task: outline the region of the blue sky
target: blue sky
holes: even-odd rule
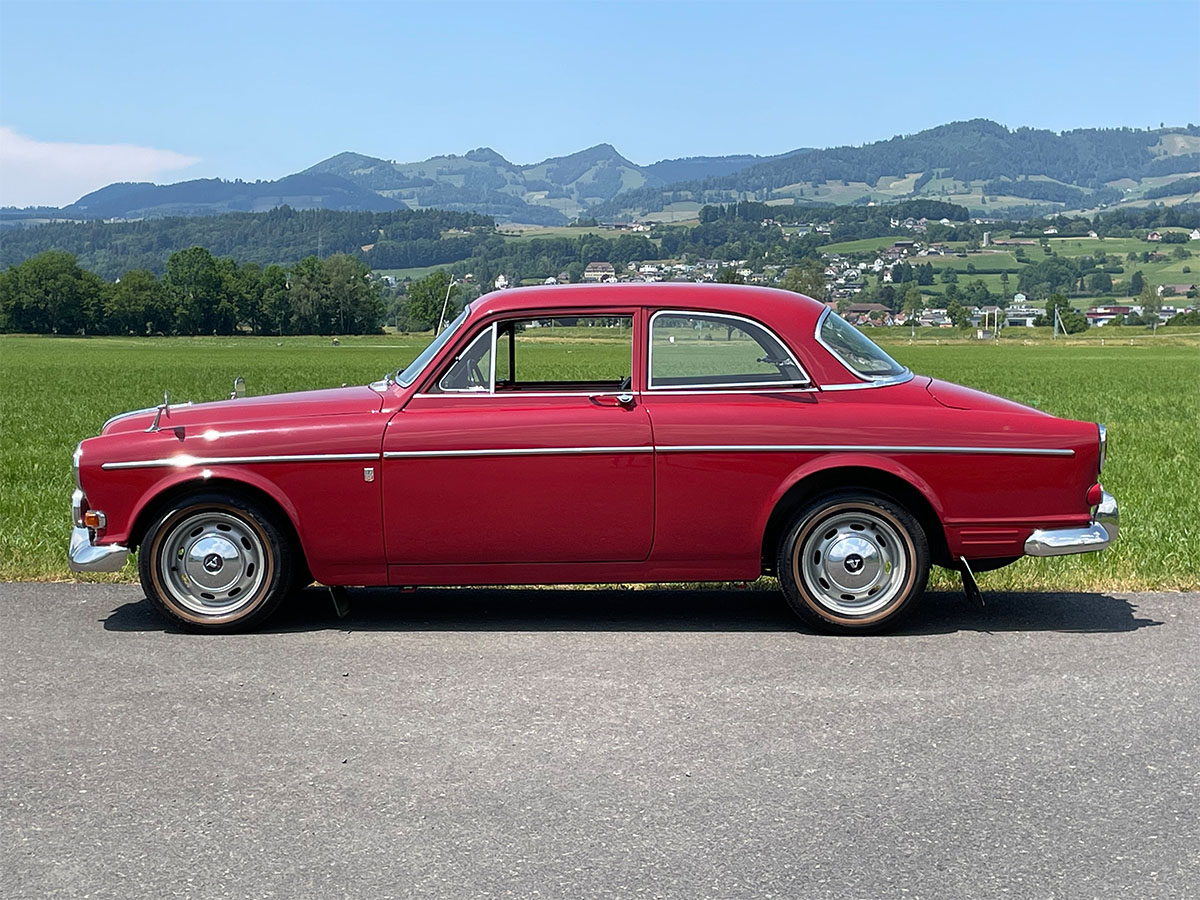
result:
[[[114,180],[176,181],[194,177],[278,178],[345,149],[405,161],[489,145],[514,162],[532,162],[607,141],[638,164],[676,156],[780,152],[800,147],[864,143],[958,119],[978,117],[1057,130],[1087,126],[1153,126],[1200,121],[1200,0],[1141,2],[771,2],[495,2],[491,3],[75,2],[0,0],[0,204],[64,203]]]

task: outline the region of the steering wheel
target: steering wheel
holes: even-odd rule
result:
[[[472,386],[487,386],[487,382],[480,368],[477,360],[473,360],[470,365],[469,373],[468,384]]]

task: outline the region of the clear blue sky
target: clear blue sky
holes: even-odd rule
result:
[[[1200,2],[845,2],[837,3],[597,2],[482,3],[88,2],[0,0],[0,203],[67,202],[78,181],[148,179],[164,182],[196,177],[277,178],[345,149],[405,161],[488,145],[515,162],[532,162],[607,141],[638,164],[675,156],[780,152],[799,147],[862,143],[972,116],[1057,130],[1085,126],[1153,126],[1200,121]],[[52,180],[37,175],[57,167],[64,173]]]

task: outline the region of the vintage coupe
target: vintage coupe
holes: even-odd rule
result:
[[[370,385],[266,396],[154,408],[117,415],[76,450],[70,562],[74,571],[116,571],[135,547],[146,597],[163,613],[186,626],[218,631],[259,623],[301,584],[425,586],[753,580],[774,573],[792,610],[812,626],[846,633],[892,625],[923,591],[931,563],[969,573],[1008,564],[1023,555],[1050,556],[1104,549],[1117,536],[1117,505],[1098,482],[1106,451],[1105,426],[1059,418],[985,393],[911,373],[822,303],[782,290],[734,286],[656,284],[540,287],[492,293],[471,304],[406,368]]]

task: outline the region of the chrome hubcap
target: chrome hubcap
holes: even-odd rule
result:
[[[160,559],[160,572],[163,581],[176,601],[191,611],[207,615],[226,615],[252,602],[256,597],[265,577],[263,544],[256,531],[242,519],[229,513],[213,510],[188,516],[172,528],[162,544],[163,550]]]
[[[892,522],[877,514],[861,510],[835,512],[815,525],[797,552],[797,574],[809,592],[821,605],[838,614],[850,616],[864,616],[879,611],[894,600],[907,580],[909,563],[901,534]]]

